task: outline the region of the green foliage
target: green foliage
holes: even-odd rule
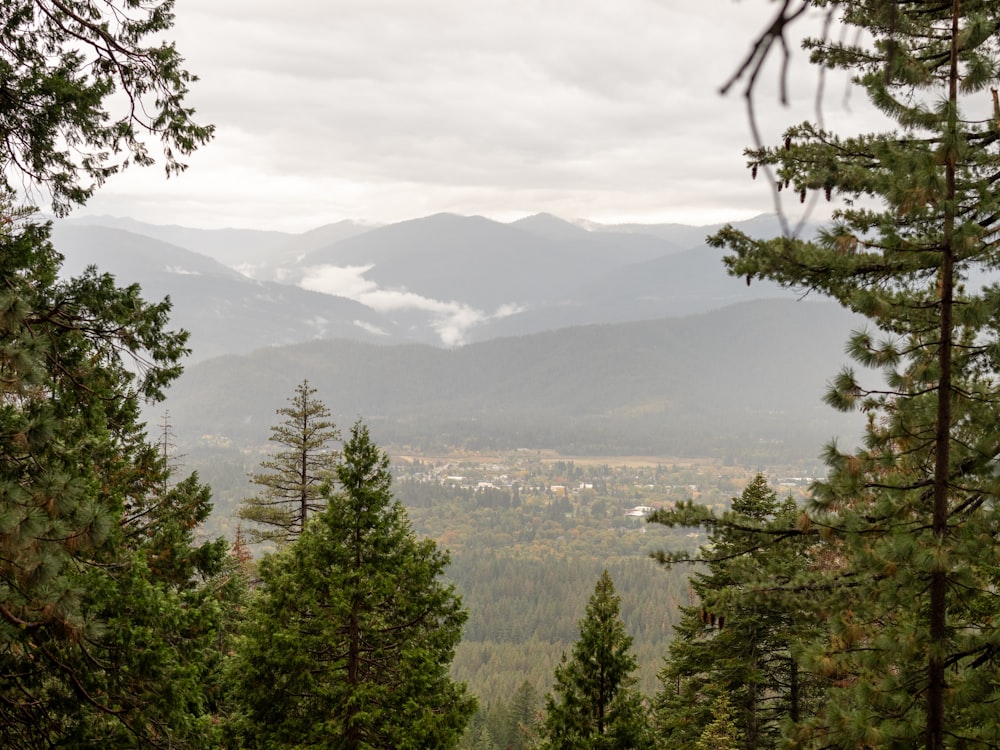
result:
[[[744,747],[743,736],[733,720],[731,708],[728,698],[724,695],[720,695],[713,703],[711,709],[713,719],[703,730],[694,746],[694,750],[740,750]]]
[[[156,503],[155,514],[170,520],[147,520],[143,525],[143,535],[131,535],[132,527],[124,523],[120,545],[109,548],[83,579],[83,606],[89,617],[100,625],[100,632],[85,639],[81,650],[74,644],[59,647],[62,664],[74,666],[74,696],[100,696],[92,706],[84,706],[80,718],[68,727],[61,741],[76,746],[101,745],[119,747],[159,746],[160,738],[169,738],[171,747],[208,748],[217,743],[212,694],[217,691],[223,657],[218,640],[227,600],[242,593],[222,577],[226,545],[222,539],[195,545],[192,532],[208,513],[208,491],[192,476],[172,489]]]
[[[530,681],[524,680],[510,697],[479,709],[470,722],[464,735],[458,746],[459,750],[475,750],[479,748],[501,748],[505,750],[529,750],[536,746],[541,720],[541,696]]]
[[[56,212],[64,215],[72,204],[83,204],[104,180],[132,162],[145,166],[154,162],[144,136],[159,138],[168,174],[185,168],[179,160],[210,139],[213,127],[196,125],[184,100],[193,76],[182,67],[183,61],[173,44],[161,39],[173,22],[173,0],[156,0],[147,3],[88,0],[3,0],[0,4],[0,35],[5,41],[0,56],[0,161],[3,167],[3,189],[10,191],[26,182],[49,192]]]
[[[614,467],[557,461],[550,466],[522,456],[515,465],[504,459],[495,472],[520,477],[513,487],[474,489],[478,481],[495,477],[481,474],[474,461],[451,466],[447,471],[466,475],[469,488],[414,479],[430,472],[421,462],[395,462],[395,475],[413,475],[394,484],[398,498],[406,504],[416,531],[450,548],[452,561],[447,572],[470,612],[452,667],[453,676],[465,682],[486,705],[506,702],[525,678],[545,693],[563,651],[567,651],[579,635],[579,623],[595,581],[606,568],[612,576],[621,599],[621,618],[634,639],[633,650],[640,664],[636,674],[641,689],[651,695],[657,688],[656,671],[680,604],[687,597],[683,571],[660,575],[648,554],[659,546],[690,544],[685,534],[625,517],[622,511],[637,504],[690,495],[688,485],[703,481],[702,497],[723,500],[727,496],[717,489],[719,467],[706,468],[702,477],[685,467]],[[594,486],[557,499],[535,485],[571,482],[585,482]]]
[[[0,0],[0,161],[3,171],[0,204],[0,639],[0,744],[6,747],[208,747],[215,744],[207,688],[218,668],[219,589],[208,582],[220,571],[225,542],[193,543],[193,529],[209,514],[209,492],[193,477],[168,490],[168,469],[138,422],[140,399],[160,400],[167,384],[179,375],[187,334],[167,330],[168,300],[154,305],[142,300],[138,286],[119,288],[112,277],[89,267],[80,277],[58,281],[61,259],[49,243],[49,227],[29,222],[30,211],[13,209],[10,197],[17,187],[47,192],[58,215],[88,198],[95,186],[129,162],[152,163],[143,135],[159,137],[169,173],[184,168],[178,160],[209,139],[212,128],[195,125],[183,103],[190,79],[173,45],[157,40],[172,24],[172,1],[107,3],[90,0]]]
[[[733,274],[821,292],[870,319],[870,328],[852,337],[848,351],[862,366],[880,368],[884,386],[867,387],[852,369],[834,380],[827,402],[839,409],[861,409],[869,418],[864,444],[852,453],[828,448],[829,479],[815,486],[811,523],[823,531],[824,545],[815,551],[815,579],[808,584],[813,607],[829,614],[829,633],[809,645],[805,660],[830,683],[822,706],[791,731],[798,746],[994,747],[1000,744],[1000,730],[990,708],[1000,666],[993,626],[998,564],[994,539],[999,486],[995,467],[1000,288],[985,281],[1000,265],[997,251],[1000,108],[987,90],[1000,82],[996,6],[987,2],[921,3],[868,0],[805,3],[828,10],[845,25],[844,33],[805,41],[813,62],[825,69],[846,70],[888,122],[884,131],[842,138],[810,122],[787,129],[783,145],[748,151],[750,166],[771,172],[780,186],[842,199],[831,226],[812,243],[786,236],[758,242],[728,227],[711,240],[731,251],[725,262]]]
[[[243,715],[236,728],[239,747],[394,748],[445,748],[454,746],[475,706],[462,685],[451,681],[447,671],[466,616],[452,587],[439,580],[448,560],[432,541],[416,541],[401,504],[393,498],[387,457],[371,441],[366,427],[357,422],[343,448],[343,461],[336,467],[340,490],[328,497],[328,506],[308,524],[296,543],[260,562],[261,591],[250,604],[246,626],[231,668],[235,700]]]
[[[638,664],[629,651],[632,641],[620,619],[619,599],[615,593],[612,581],[606,570],[599,579],[580,625],[580,635],[568,659],[564,653],[562,664],[556,669],[553,690],[546,698],[543,747],[558,750],[601,748],[624,750],[653,747],[649,733],[646,710],[634,685],[633,673]]]
[[[252,542],[268,541],[281,545],[297,539],[311,514],[321,511],[325,504],[322,495],[323,486],[334,480],[334,470],[338,454],[328,446],[341,436],[334,423],[328,420],[330,410],[315,396],[316,392],[305,379],[296,389],[290,405],[277,410],[277,414],[284,416],[284,421],[272,427],[269,440],[281,447],[274,456],[261,462],[262,471],[251,475],[252,482],[262,488],[261,494],[244,499],[239,510],[239,517],[255,524],[246,530]]]
[[[726,699],[727,721],[739,730],[743,749],[777,748],[782,723],[805,714],[815,687],[802,670],[795,652],[800,642],[818,631],[816,616],[785,592],[807,571],[811,540],[795,529],[800,512],[792,500],[781,501],[760,474],[732,502],[731,510],[718,517],[703,507],[686,504],[673,512],[661,511],[650,520],[670,524],[705,523],[711,529],[708,542],[694,558],[684,553],[659,556],[664,563],[699,562],[703,567],[692,575],[689,586],[698,600],[684,608],[660,676],[662,687],[656,699],[656,721],[658,733],[670,746],[692,746],[718,717],[718,700]]]
[[[47,227],[22,223],[17,212],[5,211],[10,221],[0,236],[0,540],[0,736],[3,746],[26,748],[86,745],[207,747],[214,736],[205,689],[220,664],[215,637],[221,609],[212,578],[218,571],[226,546],[221,540],[196,545],[192,534],[210,510],[209,493],[194,476],[168,489],[166,464],[137,421],[141,397],[156,398],[177,371],[186,335],[165,330],[168,303],[146,304],[136,287],[118,288],[110,277],[90,270],[78,279],[56,280],[60,259],[47,241]]]
[[[467,683],[484,703],[506,702],[526,678],[542,691],[547,691],[562,653],[569,650],[579,634],[579,624],[594,583],[604,567],[610,571],[621,599],[621,618],[634,639],[632,649],[639,663],[636,675],[640,688],[652,695],[658,684],[656,676],[666,640],[670,638],[680,604],[686,600],[685,570],[660,573],[645,555],[632,557],[598,556],[599,548],[592,551],[593,557],[585,554],[566,556],[545,555],[515,556],[509,549],[455,555],[447,572],[469,609],[469,617],[451,669],[455,677]]]

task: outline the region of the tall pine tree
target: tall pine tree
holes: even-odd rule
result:
[[[201,678],[218,608],[204,583],[220,560],[224,543],[193,544],[192,530],[207,512],[208,493],[193,479],[166,492],[166,469],[146,439],[139,418],[139,401],[162,398],[162,389],[179,373],[186,335],[166,329],[169,304],[144,302],[137,286],[119,288],[112,278],[90,269],[77,279],[59,280],[61,258],[48,242],[49,228],[30,219],[30,210],[13,209],[14,191],[46,192],[57,214],[85,201],[97,185],[126,165],[153,163],[145,138],[152,133],[161,144],[168,173],[184,169],[179,160],[210,138],[213,129],[195,124],[185,98],[191,77],[173,44],[162,38],[173,22],[173,0],[133,3],[86,0],[28,0],[0,3],[2,90],[0,105],[0,531],[0,746],[23,748],[80,747],[204,747],[213,744]]]
[[[711,240],[731,250],[726,262],[734,275],[818,291],[870,319],[871,327],[852,336],[848,352],[862,365],[882,369],[885,386],[866,387],[851,369],[840,373],[827,400],[840,409],[860,408],[870,416],[864,445],[852,453],[828,449],[829,479],[815,486],[812,521],[829,535],[828,598],[822,605],[830,615],[830,635],[813,649],[812,662],[832,686],[822,709],[800,727],[795,741],[820,746],[904,747],[999,746],[1000,730],[989,707],[998,677],[995,592],[999,560],[994,543],[1000,475],[996,470],[1000,289],[984,280],[998,267],[1000,106],[995,92],[1000,80],[1000,7],[986,0],[815,2],[802,5],[823,9],[843,25],[844,34],[805,40],[812,61],[823,68],[846,70],[888,121],[885,131],[843,138],[811,122],[789,128],[781,145],[749,151],[750,168],[774,171],[778,185],[803,196],[812,190],[841,201],[830,226],[813,242],[787,237],[758,241],[727,227]]]
[[[340,748],[347,750],[446,748],[455,746],[476,705],[463,686],[452,681],[447,673],[467,615],[452,587],[440,579],[449,558],[430,540],[415,540],[403,507],[392,495],[388,457],[371,442],[367,428],[357,422],[343,448],[343,461],[336,467],[340,490],[329,497],[328,506],[311,520],[298,540],[278,553],[266,556],[260,564],[261,592],[249,605],[246,627],[232,665],[233,697],[243,716],[233,746],[243,748]]]
[[[691,745],[716,717],[719,698],[726,697],[730,720],[740,731],[741,747],[753,750],[778,747],[782,722],[797,719],[808,710],[811,681],[803,674],[796,652],[802,639],[817,634],[818,624],[800,604],[783,590],[802,575],[811,563],[808,538],[795,533],[799,510],[790,498],[780,502],[763,475],[757,475],[732,502],[731,510],[719,518],[704,509],[685,504],[674,510],[659,510],[649,520],[671,526],[707,525],[708,541],[694,558],[688,554],[657,555],[664,564],[699,563],[705,567],[692,575],[690,584],[697,601],[682,609],[681,620],[675,628],[665,665],[659,676],[663,686],[656,700],[656,725],[663,742],[672,746]]]
[[[212,731],[202,680],[217,658],[212,637],[219,609],[210,589],[200,585],[216,571],[226,545],[221,542],[194,544],[193,529],[209,512],[208,492],[193,478],[165,491],[166,465],[139,422],[140,400],[160,397],[164,385],[177,374],[186,334],[166,330],[168,303],[150,304],[141,299],[138,287],[119,288],[111,277],[90,270],[77,279],[58,280],[59,257],[47,240],[47,227],[20,222],[18,213],[7,211],[0,239],[0,585],[0,745],[22,748],[81,747],[96,743],[125,747],[168,743],[176,747],[210,746]]]

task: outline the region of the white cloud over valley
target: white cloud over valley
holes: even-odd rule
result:
[[[491,319],[505,317],[520,311],[518,306],[512,304],[502,305],[496,312],[488,313],[460,302],[437,300],[402,289],[379,288],[377,284],[363,275],[375,266],[346,266],[323,265],[308,268],[299,285],[307,290],[343,297],[359,302],[378,312],[390,315],[402,311],[420,311],[428,314],[431,320],[430,324],[445,346],[457,346],[465,343],[468,332],[477,325]]]

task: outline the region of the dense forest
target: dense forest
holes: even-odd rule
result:
[[[831,222],[813,238],[756,239],[729,225],[711,237],[733,276],[824,294],[868,322],[847,341],[854,363],[830,381],[827,406],[867,417],[864,439],[852,452],[830,443],[823,478],[783,477],[707,462],[580,461],[536,454],[464,458],[401,455],[394,466],[363,420],[337,425],[319,391],[305,379],[292,394],[277,394],[267,453],[217,471],[244,477],[242,494],[213,518],[211,486],[173,451],[167,419],[158,437],[143,424],[140,403],[160,400],[181,369],[188,335],[170,328],[169,307],[93,268],[67,280],[47,225],[19,198],[18,183],[44,190],[57,214],[83,202],[117,170],[153,160],[144,136],[156,134],[169,172],[213,134],[184,102],[191,75],[170,43],[171,4],[31,0],[4,7],[0,157],[5,162],[0,234],[0,744],[17,748],[627,748],[999,748],[1000,727],[994,706],[1000,682],[997,425],[1000,379],[1000,287],[983,281],[998,269],[1000,142],[1000,9],[990,2],[907,3],[888,0],[782,3],[727,88],[743,80],[753,117],[756,87],[771,50],[785,50],[802,13],[813,10],[832,23],[802,43],[820,72],[846,71],[888,121],[884,131],[842,136],[810,121],[788,129],[775,147],[758,142],[746,152],[751,173],[799,200],[835,200]]]

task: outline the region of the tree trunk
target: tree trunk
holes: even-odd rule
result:
[[[933,489],[933,543],[943,545],[947,533],[950,462],[953,320],[954,236],[956,185],[956,149],[954,142],[957,129],[956,112],[958,97],[958,48],[960,0],[952,0],[951,53],[949,80],[949,120],[946,132],[947,146],[945,166],[946,170],[946,189],[940,281],[940,319],[939,380],[937,386],[937,419],[935,439],[935,467]],[[931,750],[943,749],[945,673],[944,653],[947,630],[947,561],[936,561],[931,572],[930,589],[928,684],[926,729],[926,749]]]

